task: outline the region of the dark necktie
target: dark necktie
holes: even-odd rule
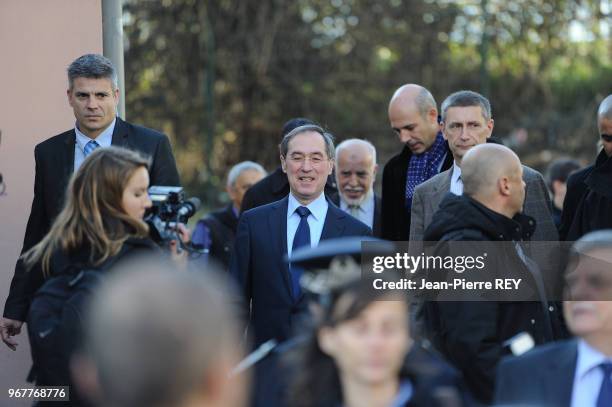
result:
[[[603,380],[600,389],[596,404],[596,407],[608,407],[612,406],[612,362],[606,362],[599,365],[603,372]]]
[[[296,213],[300,216],[300,222],[295,234],[292,246],[292,254],[299,248],[303,246],[310,247],[310,229],[307,220],[308,217],[311,213],[307,207],[301,206],[296,209]],[[292,286],[292,291],[294,299],[298,299],[301,293],[300,280],[302,273],[302,268],[291,266]]]
[[[91,140],[85,145],[84,150],[84,156],[86,157],[92,152],[100,146],[95,140]]]

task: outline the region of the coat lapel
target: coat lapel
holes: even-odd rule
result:
[[[114,146],[129,148],[127,126],[124,121],[117,117],[116,120],[115,127],[113,131],[112,139],[111,144]]]
[[[433,193],[429,202],[430,208],[430,212],[432,215],[436,212],[439,207],[441,202],[446,194],[450,191],[450,185],[452,176],[453,168],[442,172],[439,178],[439,182],[437,182],[433,189]]]
[[[60,164],[60,168],[63,168],[63,172],[61,175],[60,181],[61,185],[58,191],[63,191],[67,190],[68,182],[74,171],[75,148],[76,140],[76,135],[74,130],[70,130],[67,134],[61,149],[58,153],[57,159]]]
[[[550,360],[548,369],[543,376],[544,393],[547,400],[551,402],[551,405],[560,405],[569,406],[571,401],[574,377],[577,360],[577,342],[574,340],[568,343],[554,360]]]
[[[343,232],[345,227],[341,219],[345,218],[348,215],[343,211],[341,210],[328,200],[328,208],[322,232],[321,236],[320,241],[334,238],[343,236]]]
[[[290,273],[288,263],[284,261],[287,254],[287,221],[288,197],[285,198],[272,204],[272,209],[269,214],[268,221],[270,239],[274,236],[278,237],[278,241],[276,245],[277,255],[276,257],[280,263],[280,269],[286,287],[289,293],[291,293],[291,286],[292,286]]]

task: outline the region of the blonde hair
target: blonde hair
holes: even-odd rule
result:
[[[72,177],[67,190],[65,206],[55,220],[49,232],[41,241],[22,256],[28,270],[40,261],[44,276],[50,276],[50,261],[54,252],[59,249],[65,252],[81,249],[84,245],[90,249],[89,259],[92,265],[97,266],[118,253],[126,240],[131,236],[142,237],[148,236],[148,225],[143,221],[132,218],[124,210],[122,206],[123,193],[132,175],[140,168],[148,169],[150,161],[138,153],[120,147],[99,148],[91,153]]]

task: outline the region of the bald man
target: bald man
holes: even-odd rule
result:
[[[388,114],[391,127],[404,146],[401,152],[390,159],[384,167],[382,183],[382,237],[389,240],[400,241],[406,241],[409,237],[412,199],[416,186],[452,166],[453,159],[448,149],[448,145],[439,130],[437,105],[431,93],[424,87],[414,84],[406,84],[396,90],[389,103]]]
[[[525,196],[525,184],[522,177],[523,168],[516,154],[506,147],[495,144],[482,144],[472,148],[462,157],[463,195],[448,194],[441,204],[425,234],[425,241],[438,241],[434,251],[437,256],[448,251],[448,242],[454,241],[473,242],[490,241],[499,243],[487,261],[487,272],[506,277],[520,276],[526,282],[542,278],[536,264],[526,257],[519,245],[500,242],[519,242],[529,236],[534,226],[533,219],[521,213]],[[533,298],[540,301],[520,302],[496,302],[501,297],[491,297],[488,302],[478,301],[450,302],[428,302],[425,306],[425,322],[427,334],[434,345],[452,363],[463,372],[468,386],[477,400],[489,404],[492,398],[495,380],[495,367],[503,354],[508,353],[503,344],[521,332],[527,332],[537,344],[548,342],[556,336],[558,316],[548,310],[545,293],[535,290]],[[483,243],[465,244],[461,249],[481,251]]]
[[[381,207],[380,200],[376,195],[373,188],[378,166],[376,162],[376,149],[369,141],[358,139],[348,139],[337,145],[335,158],[336,166],[336,183],[338,187],[340,198],[340,208],[369,226],[373,231],[373,236],[380,237],[380,225]]]
[[[601,102],[597,114],[597,122],[599,134],[603,148],[597,157],[595,163],[571,175],[567,182],[567,191],[562,213],[560,235],[562,240],[572,241],[577,240],[587,233],[595,230],[612,228],[612,158],[612,107],[612,93]]]

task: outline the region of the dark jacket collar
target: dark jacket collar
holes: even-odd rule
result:
[[[605,197],[612,198],[612,182],[609,181],[612,179],[612,158],[607,156],[603,148],[596,160],[593,171],[589,174],[585,180],[585,184],[592,190]]]
[[[467,196],[457,196],[449,192],[442,201],[433,221],[427,229],[425,239],[431,241],[439,240],[447,233],[464,229],[478,230],[490,240],[506,241],[515,240],[526,240],[532,235],[535,229],[535,219],[523,214],[518,214],[512,219],[494,211]]]

